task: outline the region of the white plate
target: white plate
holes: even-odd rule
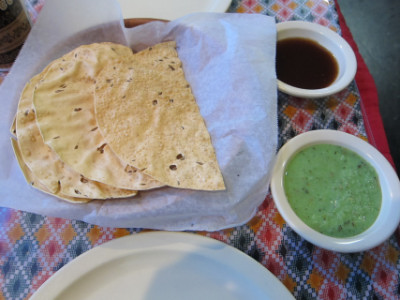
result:
[[[149,1],[137,0],[118,0],[121,6],[124,18],[154,18],[168,20],[173,20],[190,13],[199,12],[225,12],[229,7],[231,3],[231,0],[184,0],[186,1],[178,0],[153,0]]]
[[[293,299],[292,295],[276,277],[260,264],[242,252],[226,244],[213,239],[189,233],[159,232],[149,232],[119,238],[103,244],[88,251],[66,265],[57,272],[38,289],[31,299],[59,299],[175,299],[219,299]]]

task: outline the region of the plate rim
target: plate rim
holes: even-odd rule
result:
[[[187,3],[191,3],[195,6],[199,4],[203,7],[201,11],[206,12],[218,13],[222,13],[226,12],[229,8],[233,0],[216,0],[210,1],[212,4],[208,3],[204,4],[202,1],[190,0],[186,0]],[[153,16],[145,13],[143,16],[137,14],[135,9],[135,13],[132,13],[131,10],[135,5],[134,1],[124,0],[118,0],[122,12],[123,18],[142,18],[140,17],[148,18]],[[162,13],[164,19],[166,19],[170,21],[175,19],[177,17],[181,17],[187,14],[193,13],[196,11],[183,11],[183,13],[179,13],[176,15],[170,15]],[[164,0],[158,0],[155,2],[164,3]],[[155,13],[156,17],[160,17],[160,13]],[[157,3],[153,3],[153,5],[157,5]]]
[[[187,249],[198,250],[201,248],[202,252],[192,252],[192,254],[200,254],[208,259],[221,259],[220,264],[242,270],[241,274],[250,280],[256,285],[265,289],[268,285],[274,288],[269,290],[273,295],[266,294],[270,297],[279,296],[280,299],[295,299],[289,291],[278,278],[260,263],[238,249],[219,240],[209,237],[193,233],[185,232],[155,231],[145,232],[129,235],[108,241],[87,251],[70,261],[56,272],[39,287],[30,299],[53,299],[61,295],[66,289],[74,284],[79,278],[83,278],[89,273],[105,264],[116,259],[130,256],[142,253],[147,249],[163,251],[163,250],[174,250],[180,252],[180,250],[172,246],[182,244],[189,247],[181,251],[184,254],[190,253]],[[234,256],[235,260],[227,261]]]

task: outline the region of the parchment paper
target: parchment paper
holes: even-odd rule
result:
[[[168,23],[155,22],[131,29],[123,29],[121,11],[116,1],[108,0],[73,1],[53,0],[47,1],[33,29],[12,70],[0,87],[1,116],[0,121],[0,205],[43,215],[75,219],[102,226],[117,227],[130,227],[172,230],[201,230],[214,231],[242,224],[248,221],[265,198],[269,187],[270,173],[277,147],[277,90],[275,70],[275,53],[276,31],[274,19],[263,15],[204,13],[191,14]],[[153,44],[169,40],[176,40],[185,75],[191,86],[211,136],[227,189],[221,192],[205,192],[165,188],[143,193],[131,199],[93,201],[88,204],[70,204],[32,188],[25,180],[12,151],[9,129],[13,120],[22,88],[31,77],[42,70],[48,63],[80,45],[104,41],[111,41],[129,45],[137,51]]]

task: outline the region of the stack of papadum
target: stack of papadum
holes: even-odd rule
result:
[[[27,181],[36,188],[70,202],[83,203],[95,199],[123,198],[133,196],[142,191],[168,186],[177,188],[212,191],[226,189],[209,134],[189,85],[185,78],[180,60],[176,50],[176,45],[173,41],[155,45],[135,54],[126,46],[110,43],[101,43],[81,46],[51,63],[39,74],[33,77],[26,85],[21,95],[13,131],[17,139],[12,139],[15,154]]]

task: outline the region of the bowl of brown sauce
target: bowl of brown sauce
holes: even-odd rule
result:
[[[323,97],[334,94],[342,90],[348,86],[354,78],[357,68],[357,64],[355,54],[350,46],[339,34],[328,28],[318,24],[302,21],[290,21],[277,23],[277,39],[276,68],[279,90],[290,95],[305,98],[316,98]]]

